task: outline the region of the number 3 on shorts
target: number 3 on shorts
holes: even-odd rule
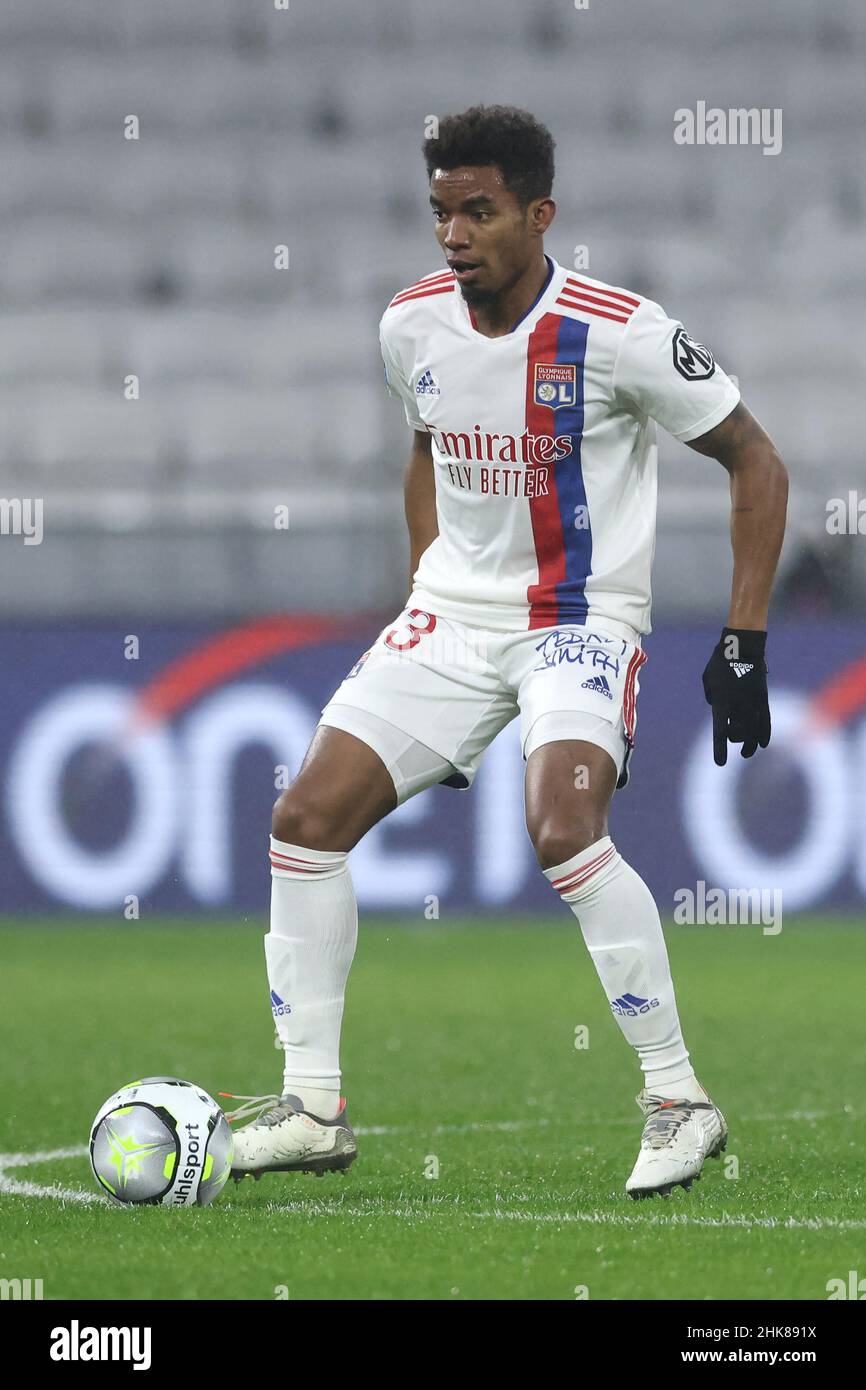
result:
[[[407,613],[405,621],[388,632],[384,639],[385,645],[395,651],[405,651],[415,647],[419,643],[422,636],[433,631],[436,626],[437,620],[434,615],[416,609]]]

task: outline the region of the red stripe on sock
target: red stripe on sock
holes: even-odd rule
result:
[[[281,869],[302,874],[317,875],[334,866],[326,865],[314,865],[307,860],[306,866],[303,861],[282,860],[272,851],[269,857],[272,865]]]
[[[561,894],[579,886],[603,867],[616,852],[615,847],[611,845],[608,849],[591,861],[575,870],[569,875],[553,882],[553,887]]]

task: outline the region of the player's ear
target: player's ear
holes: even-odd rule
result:
[[[543,234],[550,226],[555,216],[556,206],[552,198],[546,197],[532,201],[529,210],[531,227],[536,234]]]

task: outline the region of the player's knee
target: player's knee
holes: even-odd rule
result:
[[[590,821],[573,821],[567,824],[552,820],[542,824],[530,834],[541,869],[548,869],[565,863],[597,841],[604,833],[602,826]]]
[[[277,840],[311,849],[330,850],[334,836],[334,828],[329,822],[329,817],[296,792],[291,788],[283,792],[274,805],[272,816],[272,834]]]

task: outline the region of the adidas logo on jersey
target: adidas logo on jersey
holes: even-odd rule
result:
[[[416,385],[415,390],[416,395],[426,395],[437,396],[441,394],[440,388],[429,368],[428,369],[423,372]]]
[[[754,669],[752,663],[730,662],[731,668],[739,678],[750,672]]]
[[[604,695],[610,699],[614,699],[607,679],[602,675],[598,675],[590,678],[582,683],[581,688],[588,689]]]

